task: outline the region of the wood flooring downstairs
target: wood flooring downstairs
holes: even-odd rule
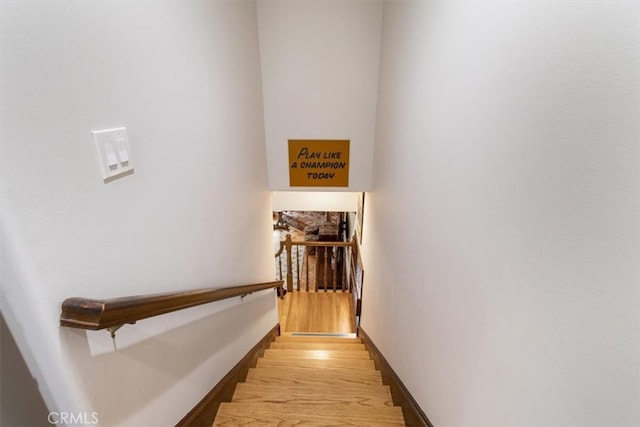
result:
[[[245,382],[237,384],[232,401],[221,404],[212,426],[241,426],[246,425],[275,426],[405,426],[402,409],[394,406],[389,387],[383,384],[381,374],[376,369],[370,355],[359,338],[350,338],[319,336],[279,336],[258,360],[255,368],[249,369]]]
[[[353,294],[346,292],[313,292],[295,291],[287,293],[283,299],[278,299],[279,322],[283,333],[303,332],[352,334],[356,332],[354,309],[352,300]]]

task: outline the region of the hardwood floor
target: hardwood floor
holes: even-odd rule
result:
[[[348,334],[356,332],[352,297],[351,293],[335,292],[288,292],[284,299],[278,299],[279,319],[282,333],[304,332],[309,333],[321,333]]]

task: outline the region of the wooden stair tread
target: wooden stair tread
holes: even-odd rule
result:
[[[249,425],[279,426],[294,425],[317,426],[367,426],[371,427],[378,426],[405,426],[401,407],[379,406],[368,407],[357,405],[293,404],[263,403],[225,403],[221,404],[214,422],[213,426],[234,426]]]
[[[310,366],[306,364],[300,364],[287,366],[274,364],[265,364],[259,363],[255,368],[251,368],[258,372],[266,372],[282,374],[286,375],[290,373],[297,373],[309,375],[339,375],[347,377],[376,377],[381,376],[379,371],[374,368],[368,367],[363,367],[357,368],[346,366]]]
[[[302,366],[306,366],[319,368],[330,367],[343,367],[353,369],[375,369],[375,362],[371,359],[303,359],[286,357],[278,358],[259,358],[255,367],[266,366],[285,366],[289,367]]]
[[[381,375],[378,371],[366,372],[360,372],[357,374],[349,374],[345,371],[327,371],[291,369],[276,371],[272,369],[262,369],[250,368],[247,374],[246,383],[279,384],[306,384],[310,386],[314,384],[330,384],[363,385],[382,385],[382,380]]]
[[[365,350],[364,344],[360,343],[340,343],[308,342],[273,342],[270,346],[271,349],[289,349],[312,350],[321,350],[328,351],[332,350],[337,351],[358,351]]]
[[[266,349],[263,357],[291,357],[311,359],[321,359],[344,358],[349,358],[370,359],[370,355],[367,350],[361,351],[349,351],[327,350],[328,351],[320,350],[304,350],[282,349]]]
[[[250,368],[250,372],[272,372],[282,374],[295,373],[308,374],[312,373],[323,374],[329,374],[334,373],[347,376],[370,376],[374,375],[377,377],[380,372],[375,369],[370,369],[366,368],[360,369],[351,369],[350,367],[340,366],[326,366],[317,368],[313,366],[304,365],[294,366],[272,365],[261,365],[254,368]]]
[[[281,386],[238,383],[233,396],[232,402],[245,403],[257,403],[261,402],[272,403],[327,404],[355,404],[365,406],[394,406],[389,387],[384,385],[376,386],[345,386],[317,385],[313,387],[292,385],[285,388]]]
[[[315,336],[278,336],[274,342],[297,342],[320,343],[338,343],[342,344],[353,343],[362,343],[361,338],[349,338],[337,337]]]
[[[316,369],[312,367],[295,367],[273,366],[262,367],[250,368],[247,373],[247,379],[250,376],[270,376],[277,375],[283,378],[305,376],[308,378],[322,377],[323,378],[344,378],[348,379],[359,378],[381,380],[381,373],[374,369],[369,370],[365,369],[361,370],[354,370],[342,368],[329,367],[329,368]]]

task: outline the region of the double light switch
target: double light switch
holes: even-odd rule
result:
[[[133,172],[133,163],[127,129],[123,127],[113,129],[94,131],[92,133],[98,156],[99,164],[103,180],[108,182],[115,178]]]

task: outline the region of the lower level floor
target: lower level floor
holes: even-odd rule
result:
[[[314,292],[295,291],[286,293],[283,299],[278,299],[279,322],[283,333],[305,332],[310,333],[325,333],[344,334],[355,333],[356,331],[352,294],[345,292],[326,292],[322,291]]]

